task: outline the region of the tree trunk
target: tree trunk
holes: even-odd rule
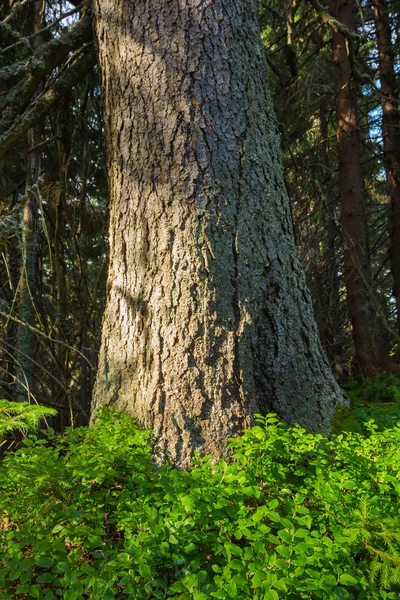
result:
[[[365,190],[360,161],[360,140],[357,91],[353,77],[350,56],[351,44],[340,32],[334,31],[333,36],[334,79],[336,94],[337,139],[339,166],[339,179],[341,210],[341,220],[344,245],[344,265],[348,307],[358,369],[363,378],[372,377],[378,372],[394,370],[397,366],[389,357],[376,306],[372,299],[372,283],[369,265],[367,227],[365,208]],[[354,30],[354,0],[334,0],[333,16],[349,28]]]
[[[338,195],[333,176],[334,170],[330,153],[329,132],[326,108],[320,110],[319,120],[321,137],[323,141],[321,152],[326,182],[325,188],[326,192],[323,205],[323,226],[326,232],[326,246],[324,254],[325,278],[324,284],[325,290],[322,294],[326,296],[325,317],[325,347],[333,369],[338,375],[342,375],[343,359],[343,325],[340,312],[340,279],[339,275],[340,245],[340,238],[336,215],[338,207]],[[321,335],[323,344],[324,336]]]
[[[175,464],[186,465],[195,449],[218,457],[226,452],[227,439],[251,424],[253,413],[275,411],[288,422],[298,422],[312,430],[329,431],[335,403],[341,396],[321,347],[304,278],[295,251],[287,196],[284,188],[277,125],[268,91],[264,49],[259,38],[255,0],[185,0],[170,3],[163,0],[94,0],[95,24],[101,70],[110,193],[110,253],[108,291],[93,406],[111,405],[129,412],[142,426],[155,430],[157,460],[171,459]]]
[[[22,256],[19,303],[19,318],[30,327],[18,325],[18,354],[17,389],[20,400],[24,400],[27,395],[34,394],[35,389],[34,366],[33,362],[36,352],[35,341],[35,334],[31,328],[35,326],[36,321],[35,314],[35,299],[37,272],[39,224],[39,216],[37,200],[33,187],[39,179],[41,170],[41,149],[35,149],[28,154],[26,166],[26,183],[24,200],[22,210],[22,239],[21,252]],[[37,33],[41,28],[43,4],[43,0],[35,0],[34,7],[33,32]],[[41,127],[39,123],[28,132],[28,148],[35,148],[41,141]],[[37,47],[42,41],[40,35],[34,39],[33,46]],[[39,93],[38,89],[35,94]]]
[[[396,301],[398,329],[400,333],[400,115],[398,105],[399,99],[398,88],[394,66],[394,51],[391,36],[391,29],[386,0],[373,0],[375,26],[378,49],[381,92],[382,118],[382,134],[384,149],[384,163],[388,190],[390,197],[388,225],[389,233],[389,251],[391,263],[391,269],[393,280],[393,293]]]

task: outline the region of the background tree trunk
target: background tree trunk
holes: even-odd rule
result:
[[[94,0],[95,25],[101,71],[111,200],[109,280],[98,371],[93,406],[112,405],[128,411],[142,426],[155,429],[158,458],[185,465],[195,449],[221,456],[226,450],[227,439],[249,425],[253,413],[275,411],[288,422],[299,422],[312,430],[329,431],[335,403],[341,396],[321,347],[304,278],[296,254],[286,192],[284,188],[277,125],[267,87],[265,52],[259,37],[255,0],[188,0],[170,3],[163,0]]]
[[[396,301],[398,329],[400,333],[400,115],[398,105],[399,97],[394,64],[394,51],[391,36],[391,29],[386,0],[373,0],[373,5],[376,37],[378,48],[382,114],[382,134],[384,150],[384,162],[388,191],[390,198],[388,225],[389,233],[389,251],[393,281],[393,293]]]
[[[353,77],[351,61],[351,42],[338,31],[333,32],[333,44],[334,80],[336,96],[337,139],[339,166],[339,179],[341,210],[341,220],[344,245],[344,260],[347,300],[358,369],[363,378],[374,376],[377,372],[395,370],[395,363],[389,357],[377,309],[371,297],[372,283],[369,265],[367,227],[365,208],[365,190],[360,161],[360,139],[357,91]],[[333,9],[333,16],[350,29],[354,29],[354,16],[355,4],[353,0],[334,0]]]
[[[37,274],[39,223],[39,215],[37,199],[33,187],[39,179],[41,170],[41,148],[29,152],[27,159],[25,194],[22,209],[22,243],[21,252],[22,256],[19,303],[19,318],[30,327],[34,327],[36,323],[35,312],[35,299]],[[33,330],[20,324],[18,328],[18,350],[17,391],[19,395],[19,400],[25,400],[27,395],[34,394],[35,390],[34,365],[33,360],[35,356],[35,334]],[[37,33],[41,29],[43,16],[43,0],[36,0],[34,4],[33,27],[33,33]],[[28,132],[28,148],[35,148],[41,141],[41,126],[38,124]],[[33,46],[37,47],[42,43],[41,36],[37,36],[33,42]],[[37,89],[35,96],[39,93]]]

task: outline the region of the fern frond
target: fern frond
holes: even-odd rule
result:
[[[371,562],[371,569],[370,578],[373,582],[375,580],[376,576],[379,572],[381,569],[381,564],[380,559],[378,555],[375,555]]]
[[[392,570],[392,582],[396,585],[400,584],[400,566]]]
[[[390,564],[385,560],[382,564],[381,584],[383,588],[387,588],[386,589],[390,588],[392,570]]]
[[[58,413],[55,409],[50,408],[39,405],[32,405],[26,402],[11,402],[7,400],[0,400],[0,438],[9,432],[17,430],[23,432],[37,429],[40,422],[44,417],[52,416]]]

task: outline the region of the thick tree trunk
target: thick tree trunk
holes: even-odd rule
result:
[[[344,262],[348,309],[351,323],[357,365],[362,378],[371,377],[381,371],[389,371],[395,369],[395,364],[389,357],[376,306],[372,299],[372,283],[369,265],[367,227],[365,208],[365,190],[360,161],[360,141],[357,90],[353,79],[349,43],[341,32],[335,31],[333,37],[334,80],[336,93],[337,140],[338,147],[341,217],[344,245]],[[334,0],[333,16],[350,29],[354,29],[354,0]]]
[[[396,302],[398,328],[400,332],[400,116],[398,104],[399,100],[398,87],[394,66],[394,51],[391,36],[390,22],[386,0],[373,0],[375,26],[378,49],[381,92],[382,118],[382,134],[384,149],[384,163],[386,175],[386,179],[390,200],[388,224],[389,232],[389,248],[393,281],[393,292]]]
[[[320,345],[306,285],[295,251],[287,197],[284,188],[276,121],[268,92],[264,50],[259,37],[255,0],[185,0],[170,2],[163,0],[94,0],[95,24],[101,69],[111,206],[108,294],[93,406],[112,405],[130,412],[142,426],[155,429],[158,460],[168,459],[185,466],[195,449],[218,456],[225,452],[228,438],[251,424],[253,413],[275,411],[289,422],[299,422],[313,430],[329,431],[335,403],[341,396]]]

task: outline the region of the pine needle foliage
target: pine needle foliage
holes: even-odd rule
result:
[[[29,431],[33,431],[37,429],[42,419],[48,416],[52,416],[57,414],[57,410],[50,408],[25,402],[13,402],[6,400],[0,400],[0,440],[6,435],[13,431],[18,431],[25,433]]]

